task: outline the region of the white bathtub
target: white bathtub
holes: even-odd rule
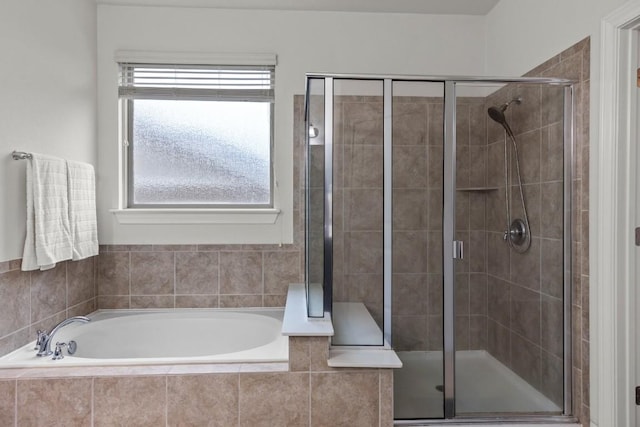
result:
[[[50,357],[36,357],[35,341],[0,358],[0,368],[74,366],[100,366],[208,363],[287,362],[288,358],[288,339],[281,334],[283,309],[168,309],[164,310],[100,310],[88,316],[93,320],[88,323],[72,323],[62,328],[53,339],[51,349],[55,349],[55,342],[77,341],[77,351],[71,356],[63,349],[64,359],[54,361]]]

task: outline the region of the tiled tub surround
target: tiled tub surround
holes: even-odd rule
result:
[[[139,368],[64,368],[46,371],[0,370],[0,425],[46,425],[71,427],[124,425],[147,426],[275,426],[392,426],[392,370],[374,369],[334,369],[327,366],[328,338],[292,337],[290,341],[289,364],[249,364],[182,366],[163,366]]]
[[[101,247],[101,253],[98,258],[97,300],[99,308],[210,308],[257,307],[284,307],[288,284],[302,282],[303,258],[296,245],[205,245],[132,245],[126,246],[106,245]]]
[[[58,264],[53,269],[42,271],[24,272],[20,270],[21,260],[0,262],[0,300],[4,304],[0,312],[0,356],[8,353],[34,340],[38,329],[49,330],[59,322],[68,317],[88,314],[96,309],[95,287],[96,257],[78,261],[66,261]]]

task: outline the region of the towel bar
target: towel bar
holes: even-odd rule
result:
[[[12,154],[12,158],[15,160],[31,159],[32,157],[31,153],[15,151],[13,151]]]

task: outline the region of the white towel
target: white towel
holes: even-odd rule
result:
[[[68,206],[69,218],[73,247],[72,260],[80,260],[98,254],[97,224],[96,215],[95,186],[95,177],[93,165],[81,162],[67,161],[68,185],[68,193],[69,201]]]
[[[72,242],[68,211],[67,165],[65,160],[33,153],[27,164],[27,232],[23,255],[22,270],[26,271],[38,269],[44,270],[53,268],[57,262],[72,259]]]

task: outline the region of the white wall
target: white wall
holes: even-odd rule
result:
[[[591,183],[596,181],[598,172],[594,166],[593,160],[598,148],[599,116],[600,36],[601,20],[608,14],[623,4],[626,0],[501,0],[486,17],[486,72],[490,75],[521,75],[587,36],[591,37],[590,87],[590,105],[591,177]],[[597,196],[591,192],[590,203],[597,203]]]
[[[267,243],[290,242],[292,238],[292,186],[293,94],[304,94],[304,76],[306,72],[423,74],[482,74],[484,61],[484,17],[461,16],[277,11],[248,11],[195,8],[132,7],[108,5],[98,5],[98,22],[99,167],[101,178],[99,185],[99,229],[101,244],[152,243]],[[279,187],[277,206],[284,212],[275,225],[240,226],[232,225],[182,226],[120,225],[109,210],[118,207],[118,146],[117,71],[113,53],[118,50],[261,53],[275,53],[279,57],[276,72],[275,166]]]
[[[579,41],[588,36],[591,36],[590,93],[591,98],[590,119],[590,130],[591,152],[595,154],[599,125],[598,121],[600,50],[600,27],[602,18],[623,4],[626,0],[501,0],[486,17],[486,63],[485,70],[488,75],[521,75]],[[594,179],[597,172],[592,166],[591,171]],[[595,201],[596,197],[590,197],[591,202]]]
[[[598,27],[593,25],[599,18],[599,13],[589,16],[594,11],[594,7],[588,6],[581,0],[509,0],[499,2],[486,17],[486,70],[488,74],[505,75],[521,75],[590,34]],[[599,3],[608,3],[601,0],[590,0],[595,8],[600,9]]]
[[[591,35],[592,71],[597,72],[598,63],[600,20],[607,14],[622,4],[623,0],[501,0],[486,17],[486,71],[488,75],[521,75],[570,46],[586,37]],[[596,76],[592,73],[592,79]]]
[[[92,0],[1,0],[0,5],[0,50],[2,57],[0,74],[0,261],[21,258],[25,234],[26,203],[25,194],[25,161],[12,161],[10,153],[15,150],[43,153],[96,164],[96,6]]]

